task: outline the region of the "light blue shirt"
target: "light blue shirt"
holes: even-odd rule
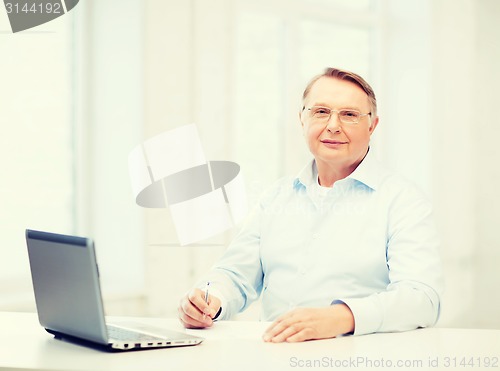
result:
[[[211,282],[211,293],[222,299],[221,319],[226,319],[243,310],[262,294],[261,320],[270,321],[296,307],[322,307],[337,303],[345,303],[352,311],[355,321],[355,335],[377,332],[401,331],[434,325],[439,316],[441,294],[443,289],[441,263],[438,252],[439,242],[429,201],[414,185],[383,168],[369,152],[357,169],[346,178],[336,182],[331,189],[319,186],[315,161],[310,162],[295,179],[283,179],[276,183],[259,202],[236,237],[206,279]]]

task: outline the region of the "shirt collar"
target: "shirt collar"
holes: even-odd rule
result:
[[[352,179],[361,183],[374,190],[378,188],[383,174],[382,167],[375,157],[375,155],[369,150],[365,157],[355,170],[350,175],[345,178],[348,179]],[[316,183],[317,171],[315,160],[313,159],[302,169],[294,180],[293,185],[294,189],[306,188]]]
[[[294,180],[293,185],[294,189],[306,188],[314,184],[317,173],[315,161],[313,158],[299,173],[297,177]]]
[[[380,183],[383,172],[383,168],[376,158],[374,152],[369,150],[365,157],[355,170],[348,176],[346,178],[355,180],[362,183],[375,191],[377,189]]]

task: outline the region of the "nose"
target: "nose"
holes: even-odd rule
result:
[[[337,113],[333,111],[327,123],[326,129],[330,132],[333,133],[339,133],[341,130],[341,124]]]

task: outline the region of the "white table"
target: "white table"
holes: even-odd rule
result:
[[[449,329],[439,328],[422,329],[409,332],[346,337],[293,344],[272,344],[262,342],[261,336],[268,323],[253,322],[221,321],[212,328],[204,330],[184,330],[176,319],[125,318],[197,335],[207,339],[198,346],[114,353],[109,353],[55,339],[40,326],[35,313],[20,313],[0,312],[1,337],[0,344],[0,369],[43,370],[193,370],[254,370],[258,371],[277,370],[297,370],[322,369],[369,369],[468,370],[473,369],[500,370],[500,330]]]

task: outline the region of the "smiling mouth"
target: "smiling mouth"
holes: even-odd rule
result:
[[[338,141],[334,140],[324,139],[326,140],[321,140],[321,142],[325,144],[336,145],[347,144],[347,142]]]

